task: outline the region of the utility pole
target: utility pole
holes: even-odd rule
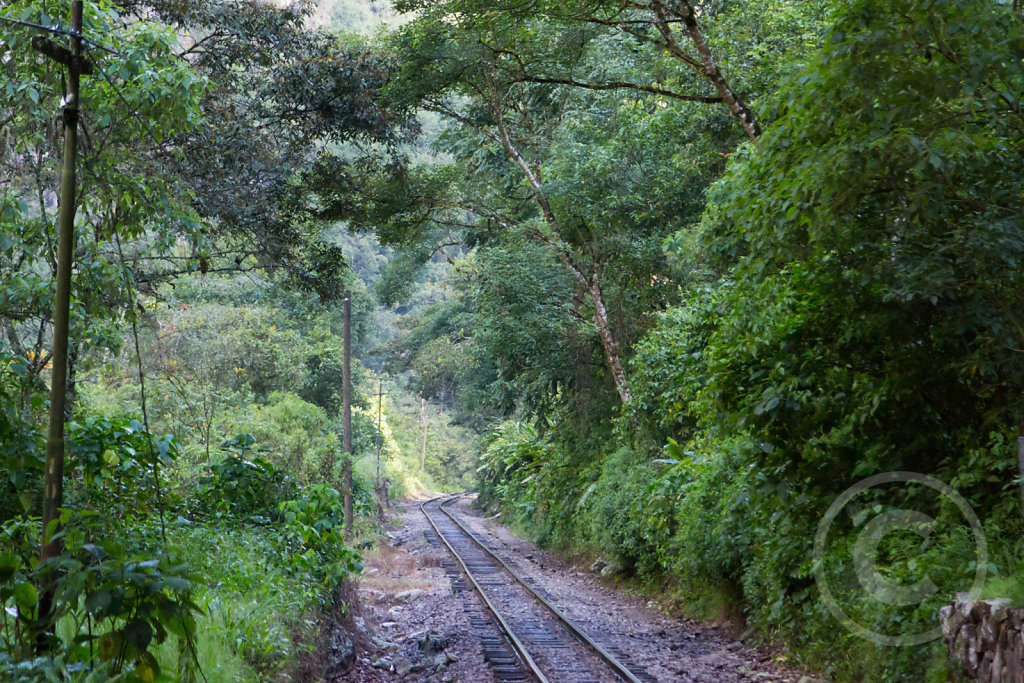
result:
[[[1021,478],[1020,489],[1020,493],[1022,505],[1022,511],[1024,511],[1024,436],[1022,436],[1017,439],[1018,472],[1018,473]]]
[[[383,378],[379,378],[378,411],[377,449],[377,460],[376,487],[379,491],[381,487],[381,462],[382,440],[382,408],[383,386]]]
[[[421,397],[421,418],[423,425],[422,447],[421,450],[420,467],[421,471],[424,471],[427,440],[428,414],[426,408],[426,399]]]
[[[52,537],[58,530],[60,510],[63,502],[63,477],[65,446],[65,432],[71,281],[75,243],[77,126],[79,117],[80,75],[92,73],[91,67],[82,55],[83,1],[74,0],[72,4],[70,49],[65,49],[42,37],[36,37],[32,42],[34,48],[66,66],[68,70],[67,89],[63,113],[64,135],[63,162],[60,193],[58,248],[48,435],[46,457],[40,560],[45,561],[61,555],[62,542]],[[41,617],[53,614],[54,576],[52,568],[43,578],[39,613]],[[45,648],[45,634],[40,634],[40,650]],[[46,629],[50,630],[55,624],[47,624]]]
[[[384,504],[387,494],[382,485],[381,474],[381,457],[383,437],[382,432],[382,408],[383,386],[383,378],[379,378],[378,409],[377,450],[377,461],[376,484],[375,489],[377,500],[378,514],[379,520],[382,525],[385,521]]]
[[[345,537],[346,541],[350,541],[353,534],[353,496],[351,410],[351,292],[346,290],[343,305],[343,315],[344,321],[343,334],[343,445],[345,456],[343,467],[344,471],[344,495]]]

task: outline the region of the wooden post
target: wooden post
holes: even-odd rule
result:
[[[353,482],[351,404],[351,291],[346,291],[343,303],[343,315],[344,321],[343,334],[343,446],[345,454],[344,467],[344,496],[345,536],[346,540],[351,540],[353,533]]]
[[[1024,513],[1024,436],[1017,438],[1018,473],[1021,480],[1020,487],[1020,493],[1022,505],[1022,513]],[[1022,519],[1022,523],[1024,523],[1024,519]]]
[[[65,434],[71,281],[75,243],[77,126],[79,117],[79,88],[83,62],[81,37],[83,12],[83,0],[73,0],[72,5],[70,55],[68,62],[67,93],[63,112],[64,134],[63,163],[60,194],[58,250],[48,433],[45,470],[41,549],[40,557],[43,562],[61,554],[62,542],[52,537],[58,529],[60,510],[63,503],[63,477],[65,446]],[[53,613],[54,575],[52,570],[44,576],[39,607],[40,618]],[[41,634],[41,649],[45,649],[45,634]],[[47,624],[47,632],[55,625]]]
[[[381,488],[381,462],[382,440],[382,408],[383,386],[383,379],[379,379],[378,409],[378,421],[377,444],[377,460],[376,483],[377,490]]]
[[[428,417],[426,407],[426,399],[421,397],[421,418],[423,425],[422,447],[421,450],[420,467],[421,471],[425,471],[425,461],[427,438]]]
[[[383,524],[385,520],[384,507],[382,500],[386,494],[383,488],[381,478],[381,469],[382,433],[382,408],[383,386],[383,378],[379,379],[378,408],[377,452],[377,465],[375,489],[377,500],[379,522]]]

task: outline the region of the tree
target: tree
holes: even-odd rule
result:
[[[756,1],[735,9],[724,3],[652,0],[641,2],[574,0],[570,2],[481,2],[477,0],[448,0],[442,3],[406,0],[395,5],[401,11],[417,12],[427,23],[451,26],[477,34],[477,48],[490,53],[506,80],[516,83],[552,84],[596,91],[633,92],[676,101],[723,105],[749,138],[755,141],[762,134],[759,118],[749,103],[771,86],[767,74],[814,44],[828,8],[825,3],[777,3]],[[578,56],[598,48],[611,58],[601,63],[579,63]]]
[[[103,37],[113,53],[99,50],[89,56],[96,66],[93,79],[82,91],[82,138],[76,275],[74,279],[72,337],[79,346],[85,340],[115,350],[121,343],[119,312],[130,302],[121,286],[126,276],[115,245],[115,235],[128,241],[142,235],[157,221],[191,231],[196,218],[183,198],[178,181],[164,166],[177,155],[169,140],[195,125],[205,80],[172,57],[173,35],[153,23],[130,21],[108,7],[89,6],[85,18],[85,32]],[[5,286],[0,308],[0,322],[11,350],[25,361],[30,374],[39,375],[49,361],[48,340],[56,263],[54,218],[61,151],[56,129],[51,123],[53,112],[62,95],[59,69],[30,48],[33,31],[17,29],[5,43],[5,59],[0,75],[0,155],[3,159],[0,222],[0,268]],[[36,19],[42,11],[34,2],[15,2],[4,8],[5,15]],[[155,252],[169,249],[169,230],[149,243]],[[161,157],[161,163],[151,163],[150,157]]]
[[[601,284],[606,263],[600,256],[579,243],[572,243],[563,236],[564,228],[551,203],[548,190],[541,181],[538,167],[544,162],[543,141],[563,120],[551,99],[551,86],[520,85],[499,81],[501,73],[494,65],[492,53],[475,49],[473,32],[465,35],[436,22],[418,24],[405,31],[398,47],[409,74],[402,81],[417,84],[406,97],[445,117],[474,137],[477,151],[482,143],[488,146],[489,159],[474,155],[493,175],[484,183],[462,184],[456,189],[445,170],[421,175],[425,191],[439,194],[414,198],[414,203],[389,221],[399,229],[391,241],[426,245],[428,254],[465,240],[458,232],[474,231],[473,241],[485,243],[513,233],[544,245],[576,282],[581,295],[590,297],[593,319],[612,379],[623,403],[629,400],[628,382],[619,356],[618,342],[612,328]],[[516,176],[521,177],[528,195],[514,194],[506,199],[496,192],[503,186],[508,189]],[[432,227],[428,234],[412,232],[425,224]],[[493,154],[500,149],[504,162]],[[528,160],[520,149],[530,149]],[[424,52],[424,42],[431,46]]]
[[[716,334],[715,392],[726,415],[748,414],[747,423],[777,436],[780,447],[769,457],[783,461],[811,447],[823,458],[832,432],[863,441],[864,459],[835,453],[836,466],[864,468],[865,460],[893,464],[894,459],[928,469],[989,432],[1020,423],[1012,388],[1024,378],[1016,350],[1021,310],[1018,262],[1022,245],[1019,222],[1021,174],[1018,151],[1024,123],[1016,98],[1024,83],[1006,55],[1019,47],[1020,23],[1006,21],[1006,9],[996,2],[968,10],[952,2],[939,2],[926,13],[906,2],[879,8],[861,1],[848,7],[817,58],[779,94],[777,120],[759,148],[739,157],[713,195],[704,240],[710,262],[732,282],[729,309]],[[751,384],[745,379],[759,368],[768,371]],[[751,306],[769,296],[773,304]]]
[[[688,576],[724,576],[742,588],[752,624],[785,628],[797,638],[833,640],[816,622],[818,610],[807,552],[824,509],[853,482],[884,471],[931,473],[956,487],[985,519],[991,545],[1018,549],[1020,507],[1012,482],[1017,475],[1014,444],[1022,423],[1019,394],[1024,372],[1020,357],[1022,228],[1024,172],[1021,162],[1022,26],[1004,3],[877,3],[859,0],[842,7],[819,53],[781,84],[760,143],[732,157],[727,175],[712,189],[696,252],[706,267],[695,268],[684,307],[666,314],[637,357],[639,402],[686,447],[669,446],[680,463],[661,481],[680,525],[673,539]],[[918,565],[936,577],[973,573],[974,555],[959,550],[956,529],[929,538],[930,554],[895,543],[889,555],[892,576]],[[932,624],[938,607],[952,596],[942,592],[921,605],[885,607],[842,595],[883,633],[895,623]],[[920,680],[921,651],[861,666],[889,679]],[[923,509],[911,488],[864,498],[860,504]],[[852,549],[859,527],[845,519],[835,534]],[[709,537],[722,556],[703,560]],[[829,571],[845,558],[826,554]]]
[[[183,157],[175,170],[191,194],[195,211],[207,221],[200,238],[189,250],[155,262],[148,279],[158,280],[186,272],[261,268],[286,272],[298,288],[316,293],[324,300],[341,299],[344,261],[341,251],[324,239],[324,226],[314,221],[307,204],[312,189],[299,178],[326,149],[348,144],[393,144],[399,140],[404,114],[386,106],[379,93],[390,80],[393,68],[388,59],[368,47],[307,26],[312,6],[297,2],[282,6],[261,2],[224,3],[213,0],[184,4],[167,0],[124,0],[123,5],[134,12],[154,16],[182,36],[177,58],[217,84],[202,101],[207,123],[177,140]]]
[[[453,246],[479,248],[532,241],[541,245],[575,283],[576,292],[568,300],[583,337],[592,337],[604,359],[605,375],[624,405],[632,396],[624,360],[645,326],[644,314],[670,301],[672,293],[660,247],[663,238],[695,220],[703,208],[703,192],[740,139],[727,123],[728,110],[708,107],[721,98],[701,91],[691,96],[682,91],[693,68],[647,48],[678,38],[674,27],[682,18],[659,20],[654,10],[685,13],[687,7],[616,12],[612,7],[482,5],[463,1],[407,5],[419,13],[391,42],[402,71],[388,95],[408,108],[420,107],[439,114],[450,126],[439,138],[439,147],[452,155],[455,165],[379,167],[380,181],[359,180],[362,199],[354,207],[325,194],[329,214],[377,231],[383,241],[401,251],[400,272],[407,273],[439,254],[450,260]],[[813,28],[807,7],[759,7],[741,12],[716,9],[707,18],[722,30],[731,30],[730,40],[716,46],[722,54],[749,62],[740,81],[761,88],[783,69],[786,53],[804,45],[807,37],[790,35],[794,25]],[[738,115],[753,125],[748,106],[736,101]],[[623,19],[620,23],[597,21],[603,13]],[[772,27],[765,36],[754,31],[764,24]],[[658,33],[658,23],[669,30],[668,38]],[[410,277],[398,274],[395,281],[408,284]]]

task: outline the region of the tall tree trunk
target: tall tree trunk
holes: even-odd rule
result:
[[[750,139],[755,141],[760,137],[761,131],[755,114],[746,104],[741,96],[734,91],[719,69],[701,28],[699,24],[693,7],[688,0],[683,0],[671,11],[680,18],[699,56],[699,73],[714,86],[734,117],[739,121]],[[651,6],[656,18],[656,25],[670,53],[688,64],[692,64],[692,59],[681,50],[676,42],[669,23],[668,10],[663,2],[656,0]]]
[[[627,376],[621,362],[618,344],[610,324],[600,284],[599,270],[595,265],[594,274],[590,277],[586,276],[581,268],[574,262],[561,235],[559,223],[546,196],[542,185],[537,175],[521,155],[511,140],[500,109],[500,102],[494,102],[494,106],[497,118],[500,141],[513,161],[523,172],[534,193],[535,197],[552,234],[552,239],[546,241],[554,248],[559,259],[584,290],[590,294],[595,309],[593,320],[598,330],[606,361],[609,367],[616,390],[624,405],[632,399]]]
[[[607,363],[611,371],[616,388],[623,404],[631,402],[631,392],[626,374],[622,365],[619,353],[619,346],[612,332],[608,314],[603,299],[598,272],[596,268],[591,280],[589,289],[595,310],[593,320],[598,329]]]

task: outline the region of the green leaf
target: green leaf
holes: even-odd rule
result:
[[[101,590],[90,593],[86,598],[85,603],[86,610],[92,613],[100,613],[106,610],[110,605],[112,601],[112,597],[109,591],[105,590]]]
[[[20,566],[20,559],[12,552],[8,551],[0,555],[0,583],[6,582],[13,576]]]
[[[125,640],[130,644],[134,646],[141,651],[146,649],[151,641],[153,633],[152,628],[146,620],[142,619],[134,619],[125,626],[124,632]]]
[[[38,603],[39,597],[36,588],[30,583],[26,582],[20,584],[15,587],[13,597],[20,611],[27,612],[33,609]]]
[[[25,379],[28,377],[29,371],[28,365],[19,359],[17,359],[10,364],[10,368],[19,378]]]

